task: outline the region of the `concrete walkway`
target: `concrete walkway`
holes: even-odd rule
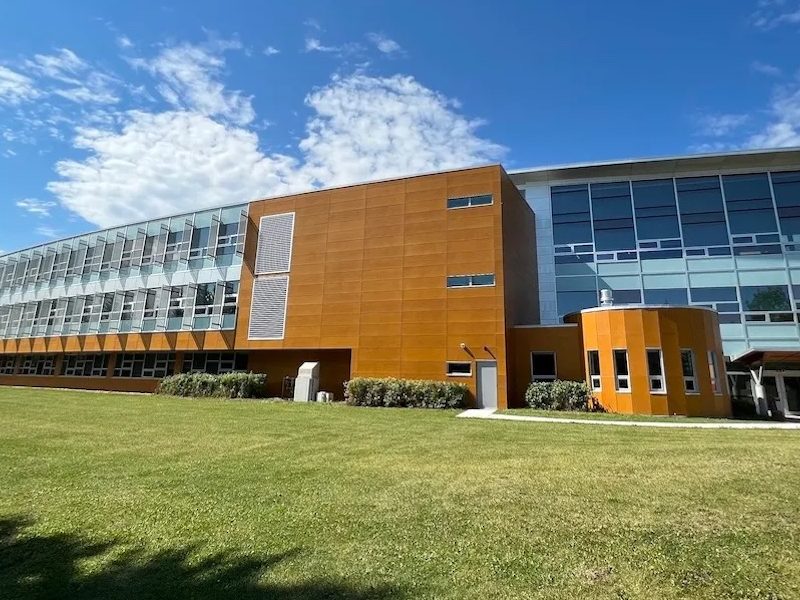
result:
[[[771,429],[800,430],[800,422],[745,421],[725,420],[721,419],[717,422],[678,422],[590,419],[579,418],[527,416],[497,413],[495,409],[468,409],[458,414],[457,417],[496,420],[570,424],[665,428],[720,429]]]

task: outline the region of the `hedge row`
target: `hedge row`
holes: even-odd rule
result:
[[[547,410],[563,410],[593,412],[602,412],[602,408],[593,397],[587,384],[582,381],[555,380],[551,382],[534,382],[530,384],[525,393],[525,401],[529,407]]]
[[[194,372],[168,376],[161,380],[157,392],[163,394],[178,396],[197,397],[255,398],[263,397],[265,393],[266,375],[249,372],[236,372],[216,375],[202,372]]]
[[[391,378],[354,378],[345,383],[345,402],[350,405],[361,406],[394,407],[440,408],[462,408],[467,405],[469,392],[466,385],[459,383],[421,380],[411,380]]]

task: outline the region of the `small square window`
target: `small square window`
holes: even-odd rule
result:
[[[535,382],[548,381],[553,381],[557,378],[556,359],[555,353],[551,352],[531,352],[531,380]]]
[[[450,376],[463,376],[461,377],[471,376],[472,372],[472,362],[446,362],[447,370],[447,375]]]

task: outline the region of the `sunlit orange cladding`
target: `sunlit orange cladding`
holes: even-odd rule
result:
[[[729,416],[731,409],[724,368],[724,360],[716,311],[700,307],[635,307],[613,306],[585,310],[566,319],[578,323],[581,329],[584,361],[588,351],[598,350],[600,365],[600,389],[593,391],[594,395],[607,410],[623,413],[704,416]],[[628,386],[617,380],[624,377],[615,363],[615,350],[627,352]],[[585,378],[590,380],[587,363]]]

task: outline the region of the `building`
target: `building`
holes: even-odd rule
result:
[[[560,166],[516,171],[510,175],[536,213],[540,323],[554,326],[571,312],[597,305],[599,289],[611,289],[618,303],[705,306],[718,311],[723,350],[728,364],[728,379],[735,403],[754,405],[755,378],[763,377],[768,397],[786,412],[800,413],[800,367],[791,351],[800,349],[798,310],[800,306],[800,149],[788,149]]]
[[[165,374],[193,370],[216,372],[244,369],[266,372],[271,395],[285,394],[284,383],[304,361],[320,361],[322,388],[341,396],[342,383],[354,375],[458,380],[468,383],[478,406],[518,405],[530,379],[587,379],[608,409],[633,412],[723,415],[731,412],[728,381],[737,401],[755,407],[754,392],[768,393],[783,410],[793,410],[791,350],[800,348],[795,300],[800,298],[800,231],[800,150],[725,154],[534,169],[507,174],[499,164],[297,194],[150,221],[53,242],[0,257],[0,384],[10,384],[150,391]],[[600,289],[613,290],[614,306],[598,307]]]

